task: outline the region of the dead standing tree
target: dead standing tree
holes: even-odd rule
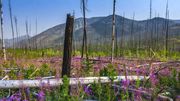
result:
[[[81,6],[83,7],[81,7],[83,11],[83,38],[82,51],[81,58],[85,57],[84,56],[84,52],[85,50],[86,58],[88,61],[88,51],[87,47],[88,49],[87,42],[87,35],[86,22],[86,13],[87,7],[86,9],[87,1],[88,0],[81,0]]]
[[[115,12],[116,4],[116,0],[114,0],[113,3],[113,12],[112,25],[112,43],[111,56],[111,62],[113,62],[114,54],[115,40]]]
[[[73,50],[72,48],[73,52],[73,56],[77,55],[76,54],[76,40],[74,36],[73,39],[73,45],[72,43]],[[75,20],[75,11],[73,9],[73,15]],[[73,33],[75,33],[74,30],[75,32],[75,27],[77,26],[74,26],[73,29]]]
[[[166,20],[165,24],[166,28],[165,41],[165,51],[166,55],[165,53],[167,59],[168,53],[168,46],[169,32],[169,15],[168,4],[168,0],[167,0],[166,11]]]
[[[9,11],[10,15],[11,27],[13,40],[13,49],[15,49],[15,42],[14,33],[14,29],[13,22],[12,13],[11,0],[9,0]]]
[[[5,62],[7,60],[6,56],[6,52],[4,39],[3,30],[3,13],[2,8],[3,4],[2,6],[2,0],[0,0],[0,16],[1,18],[0,19],[1,23],[0,21],[1,27],[1,33],[2,43],[2,47],[4,60]]]
[[[149,23],[149,25],[150,29],[149,27],[150,34],[150,38],[148,43],[149,45],[149,56],[151,56],[152,43],[153,29],[153,23]],[[152,0],[150,0],[150,19],[149,22],[152,18]]]
[[[74,22],[74,16],[72,16],[69,14],[67,14],[67,18],[66,25],[65,33],[64,48],[63,58],[62,71],[62,78],[64,75],[68,75],[66,76],[70,77],[71,61],[72,47],[73,34],[73,30],[74,26],[73,28]]]
[[[125,23],[125,13],[123,13],[122,24],[122,28],[121,26],[122,29],[121,36],[120,49],[120,56],[123,57],[124,53],[124,48],[123,50],[124,46],[124,29],[125,25],[124,27]]]

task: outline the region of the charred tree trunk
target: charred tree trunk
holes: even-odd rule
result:
[[[73,45],[72,43],[73,47],[72,45],[73,49],[73,53],[72,53],[74,57],[76,54],[76,40],[74,36],[73,38]],[[75,20],[75,11],[73,11],[73,16]],[[76,28],[76,26],[74,26],[73,29],[73,34]]]
[[[3,17],[2,4],[2,0],[0,0],[0,15],[1,19],[0,17],[1,24],[0,22],[1,26],[1,31],[2,43],[2,47],[4,60],[5,62],[7,60],[6,56],[6,52],[4,39],[3,30]]]
[[[67,18],[66,25],[65,33],[64,46],[63,60],[62,69],[62,78],[64,75],[68,75],[66,76],[70,77],[71,61],[72,46],[73,35],[73,31],[74,17],[69,14],[67,14]]]
[[[168,4],[168,0],[167,0],[166,11],[166,29],[165,42],[165,52],[167,54],[165,54],[167,58],[168,54],[168,46],[169,32],[169,15]]]
[[[116,6],[115,8],[116,4],[116,0],[114,0],[113,3],[113,13],[112,26],[112,43],[111,56],[111,62],[113,62],[114,54],[115,40],[115,10]]]
[[[87,61],[88,59],[88,51],[87,40],[87,36],[86,23],[86,11],[85,0],[82,0],[83,12],[83,21],[84,25],[83,23],[83,29],[84,33],[83,34],[83,38],[82,51],[81,58],[85,57],[84,56],[84,50],[85,52]]]

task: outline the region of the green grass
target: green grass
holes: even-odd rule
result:
[[[58,56],[62,56],[62,51],[51,49],[46,49],[32,50],[17,49],[14,50],[12,49],[7,49],[7,53],[6,51],[7,55],[7,57],[16,58],[20,58],[31,59],[43,57],[51,57]],[[2,56],[3,55],[1,51],[0,56]]]
[[[163,50],[151,50],[149,53],[149,50],[138,49],[118,49],[117,52],[114,53],[115,57],[133,58],[142,59],[151,59],[163,61],[169,61],[167,60],[178,61],[176,60],[180,59],[180,52],[176,51],[171,51],[167,53],[167,58],[166,56],[166,52]],[[63,52],[62,50],[52,49],[43,49],[33,50],[15,49],[16,50],[11,49],[7,49],[7,57],[17,59],[21,58],[28,59],[34,59],[44,57],[61,57],[63,56]],[[97,49],[94,47],[88,51],[89,57],[106,57],[111,56],[111,49],[108,47],[102,47],[101,46],[102,50]],[[76,56],[80,56],[81,54],[81,50],[77,50],[72,52],[72,54]],[[0,50],[0,56],[3,57],[2,50]]]

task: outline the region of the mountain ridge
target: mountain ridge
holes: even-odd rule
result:
[[[142,34],[141,38],[145,38],[146,28],[146,24],[149,23],[149,27],[150,26],[154,27],[155,23],[158,27],[159,32],[160,34],[160,31],[164,29],[163,27],[166,20],[168,19],[157,17],[151,19],[145,20],[138,21],[140,20],[135,20],[126,18],[119,15],[116,15],[116,26],[117,36],[119,39],[122,32],[122,28],[123,18],[124,20],[124,31],[125,39],[128,40],[130,36],[132,27],[132,22],[133,24],[133,34],[136,35]],[[108,37],[110,41],[112,26],[112,15],[108,15],[110,16],[100,17],[96,17],[86,18],[87,22],[87,30],[88,42],[91,42],[89,41],[96,43],[95,39],[96,40],[100,38],[107,37]],[[35,39],[38,44],[37,46],[40,47],[53,47],[60,46],[63,44],[64,38],[65,23],[64,23],[52,27],[46,30],[35,36],[31,37],[31,41],[32,43]],[[74,40],[80,43],[81,43],[83,34],[83,18],[81,17],[82,18],[77,18],[75,19],[74,28]],[[169,20],[169,25],[170,31],[169,35],[179,35],[180,31],[180,23],[178,23],[180,20]],[[162,33],[159,35],[162,36]]]

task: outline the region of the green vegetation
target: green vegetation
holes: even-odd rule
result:
[[[31,50],[18,49],[12,50],[14,49],[7,49],[7,57],[12,58],[19,59],[23,58],[24,59],[34,59],[44,57],[49,57],[58,56],[62,56],[62,51],[57,50],[53,49],[45,49]],[[0,56],[3,56],[2,52],[0,52]],[[0,51],[2,51],[1,49]]]
[[[123,49],[123,53],[124,54],[120,54],[122,51],[120,48],[117,52],[117,56],[115,57],[119,57],[121,56],[125,58],[134,58],[146,60],[147,59],[151,59],[163,61],[167,61],[169,60],[174,61],[172,60],[176,61],[180,59],[180,53],[177,51],[172,52],[168,52],[167,58],[166,56],[166,52],[163,50],[155,51],[151,50],[151,56],[149,56],[149,52],[146,50],[137,50]],[[13,49],[8,49],[7,52],[7,57],[17,59],[35,59],[45,57],[43,58],[56,57],[62,57],[63,52],[61,50],[49,49],[30,50],[15,49],[13,52]],[[104,50],[89,51],[89,57],[105,57],[110,56],[110,49],[106,49],[102,48]],[[78,50],[73,53],[73,54],[77,56],[80,56],[81,54],[80,50]],[[3,56],[2,52],[0,52],[0,56]]]
[[[46,86],[41,88],[35,88],[11,89],[10,91],[7,89],[1,89],[0,92],[0,98],[7,97],[10,93],[17,94],[21,94],[21,99],[30,99],[33,101],[38,99],[44,101],[45,99],[48,101],[52,100],[53,101],[83,101],[83,99],[93,99],[103,101],[112,101],[123,100],[136,99],[140,98],[145,100],[149,100],[148,95],[139,93],[136,91],[131,91],[128,89],[133,89],[143,91],[142,88],[146,90],[149,88],[153,89],[153,92],[150,91],[146,93],[152,94],[149,99],[157,99],[158,94],[161,94],[165,96],[168,96],[175,99],[179,93],[180,89],[180,84],[178,79],[180,74],[174,69],[171,71],[167,70],[163,70],[159,73],[155,75],[150,76],[150,79],[145,81],[139,81],[141,80],[133,81],[129,82],[129,80],[123,80],[120,82],[115,83],[112,81],[116,78],[113,77],[118,75],[117,65],[112,64],[108,64],[102,68],[99,72],[99,76],[107,76],[111,79],[110,83],[103,84],[101,83],[102,82],[85,85],[79,84],[74,86],[76,87],[74,88],[69,89],[70,85],[69,84],[69,78],[66,76],[63,77],[63,85],[62,85],[58,87],[50,87]],[[43,64],[39,67],[35,67],[34,65],[30,65],[30,66],[26,68],[22,68],[18,71],[12,70],[5,74],[1,69],[1,76],[9,75],[11,80],[12,79],[40,79],[38,78],[49,76],[56,75],[56,73],[55,69],[51,68],[50,68],[48,64]],[[89,72],[92,72],[94,63],[88,62],[83,62],[84,66],[88,68],[84,70],[82,74],[85,76],[90,76]],[[126,88],[122,88],[122,89],[114,87],[111,85],[116,85],[122,87],[128,87]],[[7,67],[5,68],[9,68],[12,67],[8,65],[11,63],[7,63],[3,65]],[[146,84],[144,83],[148,83],[144,86],[141,84]],[[122,74],[125,72],[123,71],[120,73]],[[16,95],[11,95],[11,97],[15,96]],[[69,94],[71,89],[71,95]],[[15,63],[14,66],[16,66]],[[125,68],[120,68],[123,69]],[[29,92],[28,94],[26,93]]]

